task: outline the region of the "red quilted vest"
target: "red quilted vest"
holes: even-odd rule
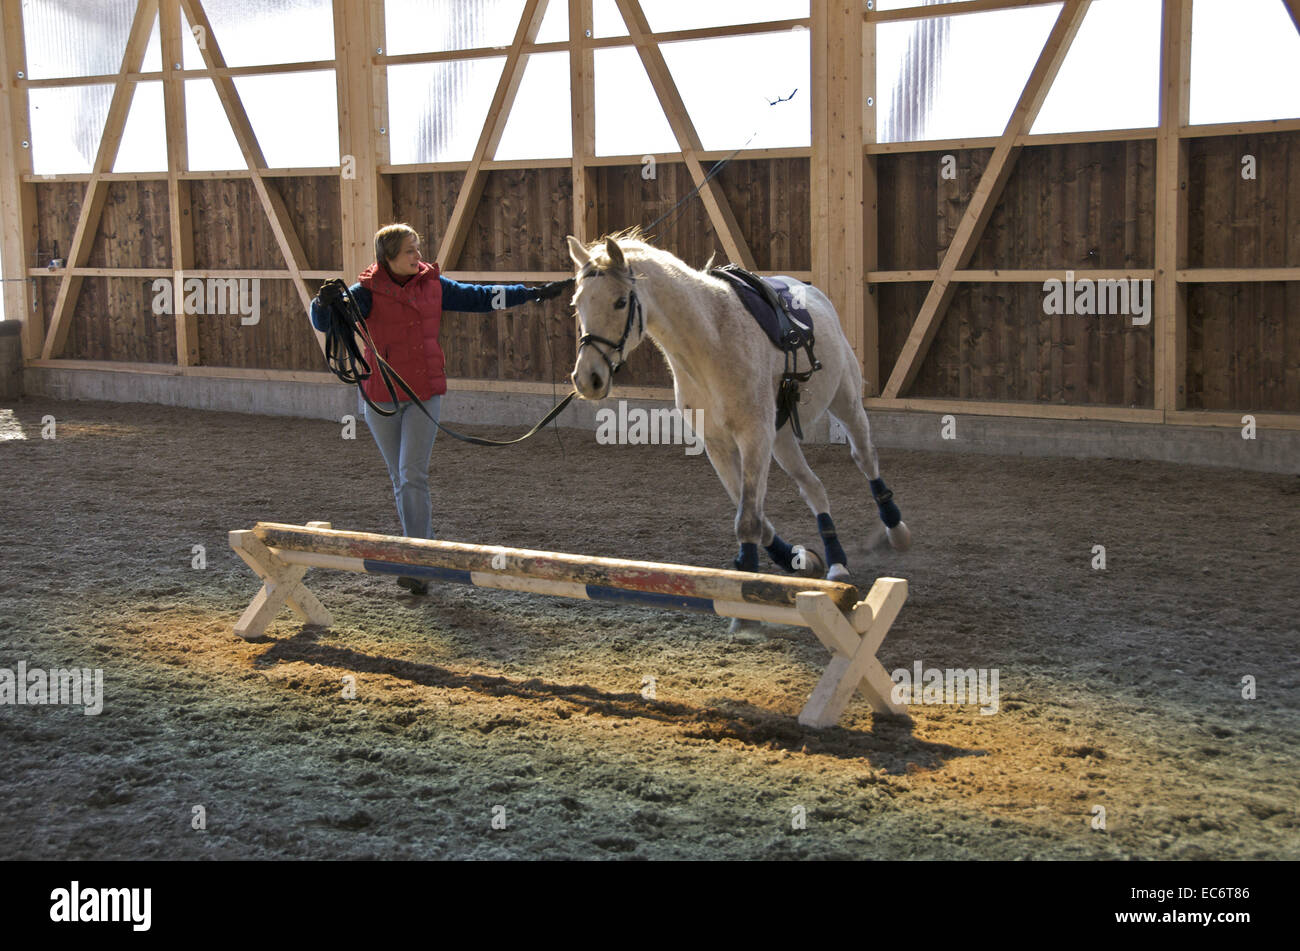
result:
[[[359,276],[359,283],[372,292],[372,306],[366,321],[367,329],[380,354],[423,401],[446,392],[445,359],[438,341],[442,309],[439,265],[421,261],[418,272],[400,287],[382,266],[374,263]],[[374,372],[364,384],[365,396],[377,403],[392,400],[378,372]],[[366,358],[374,368],[373,352],[367,347]],[[398,400],[409,401],[409,397],[398,388]]]

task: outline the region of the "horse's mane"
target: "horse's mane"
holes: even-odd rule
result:
[[[594,272],[604,272],[610,270],[611,262],[606,249],[606,239],[614,239],[624,251],[646,251],[659,254],[669,253],[650,244],[649,237],[642,229],[639,224],[618,231],[609,233],[587,244],[586,248],[591,258],[591,266]]]

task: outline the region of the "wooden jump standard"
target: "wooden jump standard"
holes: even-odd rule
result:
[[[309,567],[410,576],[476,586],[669,609],[699,611],[722,616],[809,627],[834,655],[797,720],[805,726],[824,727],[836,724],[857,688],[877,712],[908,716],[904,707],[891,701],[892,682],[875,655],[907,596],[906,580],[880,577],[863,600],[853,585],[817,579],[595,557],[333,530],[328,522],[310,522],[305,526],[260,522],[252,529],[229,532],[231,548],[263,579],[263,587],[235,625],[235,633],[246,639],[259,638],[285,604],[309,623],[330,627],[334,618],[301,582]]]

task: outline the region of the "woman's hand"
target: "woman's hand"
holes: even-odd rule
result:
[[[551,282],[531,288],[535,301],[544,301],[556,298],[573,287],[575,281],[573,277],[561,281]]]

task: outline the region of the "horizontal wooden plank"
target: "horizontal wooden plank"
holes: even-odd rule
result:
[[[867,409],[919,411],[937,413],[1070,420],[1096,420],[1159,423],[1165,420],[1160,410],[1092,405],[1046,404],[1014,402],[996,402],[909,398],[868,398],[863,402]]]
[[[1050,280],[1064,280],[1068,272],[1072,274],[1075,281],[1090,280],[1141,280],[1154,278],[1154,269],[1029,269],[1025,270],[1005,269],[980,270],[976,269],[955,271],[951,280],[955,283],[1040,283]],[[874,284],[889,283],[921,283],[932,281],[937,272],[932,270],[871,271],[867,276],[868,283]],[[1261,278],[1275,280],[1280,278]]]
[[[1181,283],[1239,283],[1300,281],[1300,267],[1266,267],[1262,268],[1195,268],[1176,271],[1176,280]]]

